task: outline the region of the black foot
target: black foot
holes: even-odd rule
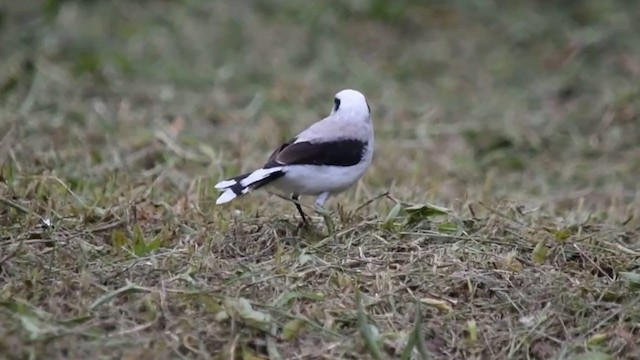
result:
[[[311,228],[311,224],[309,222],[301,221],[297,224],[296,231],[301,231],[299,230],[307,229]]]
[[[295,194],[294,193],[291,197],[302,219],[302,224],[306,226],[309,225],[309,222],[306,215],[303,211],[298,201],[299,197],[299,195]]]

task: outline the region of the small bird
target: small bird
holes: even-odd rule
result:
[[[312,125],[287,142],[275,149],[261,168],[220,182],[214,187],[222,191],[215,204],[222,204],[230,201],[253,190],[265,187],[274,188],[290,196],[305,224],[307,219],[298,201],[299,197],[305,195],[317,196],[314,204],[321,209],[330,195],[345,191],[361,178],[372,162],[374,143],[374,135],[371,117],[371,110],[365,96],[357,90],[345,89],[335,95],[332,110],[328,116]]]

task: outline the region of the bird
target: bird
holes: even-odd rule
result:
[[[216,200],[217,205],[229,202],[256,189],[272,189],[284,194],[295,204],[304,224],[308,224],[307,218],[298,201],[300,196],[316,196],[315,205],[322,210],[329,197],[345,191],[358,182],[372,163],[374,148],[374,134],[370,107],[365,96],[359,91],[352,89],[344,89],[334,95],[333,104],[330,113],[273,150],[262,167],[253,171],[218,182],[214,187],[222,192]]]

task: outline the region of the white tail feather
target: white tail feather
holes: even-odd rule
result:
[[[233,191],[232,189],[228,189],[222,193],[218,198],[216,201],[216,205],[222,204],[230,201],[236,198],[237,196]]]
[[[281,171],[283,167],[276,167],[272,168],[264,169],[259,169],[254,171],[248,176],[240,181],[240,184],[244,187],[250,186],[252,184],[266,178],[273,173]]]
[[[275,168],[261,169],[263,168],[254,171],[244,178],[240,180],[239,184],[242,188],[238,194],[231,188],[239,183],[235,180],[225,180],[221,181],[215,185],[215,188],[224,191],[216,200],[216,204],[222,204],[231,201],[240,195],[245,194],[251,190],[251,185],[264,179],[277,172],[282,171],[282,167],[273,167]]]
[[[214,186],[217,189],[223,189],[227,188],[236,184],[236,181],[234,180],[224,180],[222,181],[221,181]]]

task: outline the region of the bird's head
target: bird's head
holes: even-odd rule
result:
[[[334,105],[331,112],[331,115],[338,115],[358,120],[370,121],[370,116],[371,110],[367,101],[364,95],[358,91],[351,89],[347,89],[337,92],[334,98]]]

